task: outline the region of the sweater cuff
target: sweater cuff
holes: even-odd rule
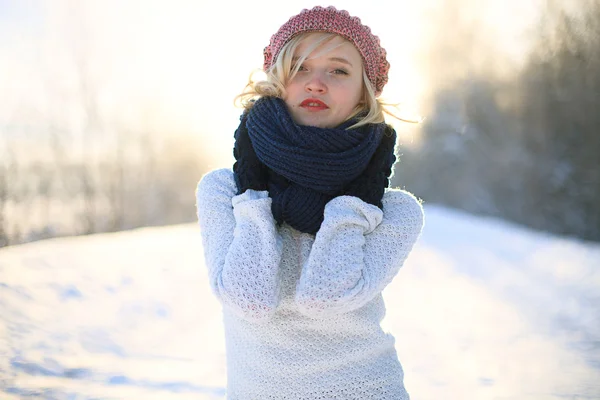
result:
[[[368,203],[355,196],[344,195],[336,197],[329,201],[325,207],[324,217],[326,221],[329,218],[338,220],[343,223],[352,222],[365,227],[365,234],[371,233],[383,220],[383,211],[378,207]]]
[[[237,204],[242,203],[247,201],[264,199],[269,197],[268,191],[259,191],[252,189],[248,189],[243,193],[232,197],[232,207],[236,207]]]

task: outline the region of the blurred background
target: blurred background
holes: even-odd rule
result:
[[[262,65],[262,51],[272,34],[291,16],[315,5],[311,2],[250,1],[241,3],[173,0],[86,1],[66,0],[0,0],[0,247],[58,236],[89,234],[195,221],[195,185],[205,171],[232,165],[233,134],[241,111],[233,106],[233,99],[244,87],[251,72]],[[408,189],[428,203],[445,205],[477,214],[497,216],[539,230],[600,242],[600,2],[594,0],[426,0],[422,1],[333,1],[329,3],[357,15],[379,36],[391,62],[390,81],[382,97],[402,103],[425,118],[419,126],[391,121],[399,132],[398,160],[393,185]]]
[[[166,399],[223,400],[226,396],[226,356],[220,305],[210,291],[196,219],[195,192],[197,181],[209,170],[233,165],[233,134],[242,111],[234,107],[233,98],[243,90],[251,73],[262,66],[262,52],[272,34],[291,16],[318,3],[263,0],[240,2],[189,0],[0,0],[0,398],[4,399]],[[424,199],[427,220],[423,232],[400,275],[383,291],[388,310],[382,326],[394,334],[408,389],[415,398],[551,400],[600,398],[600,37],[600,0],[333,0],[326,2],[360,17],[380,38],[392,66],[383,98],[402,104],[406,117],[423,116],[423,123],[411,124],[390,120],[397,130],[399,159],[392,182]],[[40,240],[61,236],[75,236],[58,240]]]

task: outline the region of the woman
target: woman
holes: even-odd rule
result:
[[[213,171],[204,176],[197,187],[197,210],[211,287],[223,306],[227,360],[227,399],[232,400],[270,400],[359,399],[396,400],[409,398],[403,383],[403,371],[395,350],[393,337],[379,326],[386,311],[381,292],[390,283],[409,254],[423,227],[423,210],[418,200],[408,192],[387,188],[394,161],[395,131],[383,121],[383,106],[378,98],[386,82],[389,64],[377,37],[357,18],[331,7],[316,7],[292,17],[272,38],[264,53],[267,80],[249,83],[249,89],[241,95],[246,108],[235,134],[234,168]]]

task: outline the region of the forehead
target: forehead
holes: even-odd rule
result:
[[[340,36],[336,35],[327,40],[323,40],[323,35],[318,33],[313,34],[309,34],[300,41],[294,52],[294,57],[301,57],[305,56],[309,59],[338,57],[346,59],[356,65],[362,65],[362,58],[359,52],[351,42]],[[320,40],[322,42],[317,45]]]

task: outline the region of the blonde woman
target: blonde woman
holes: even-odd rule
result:
[[[377,37],[357,18],[332,7],[316,7],[292,17],[272,37],[264,52],[265,81],[252,82],[240,98],[245,107],[235,138],[233,169],[214,170],[204,176],[197,187],[197,208],[211,288],[223,306],[227,361],[227,400],[274,400],[357,399],[400,400],[409,398],[403,383],[403,370],[396,354],[394,337],[380,328],[385,309],[381,291],[390,283],[406,259],[423,227],[423,209],[412,194],[388,187],[394,161],[395,131],[384,122],[383,109],[378,98],[388,78],[389,63]]]

